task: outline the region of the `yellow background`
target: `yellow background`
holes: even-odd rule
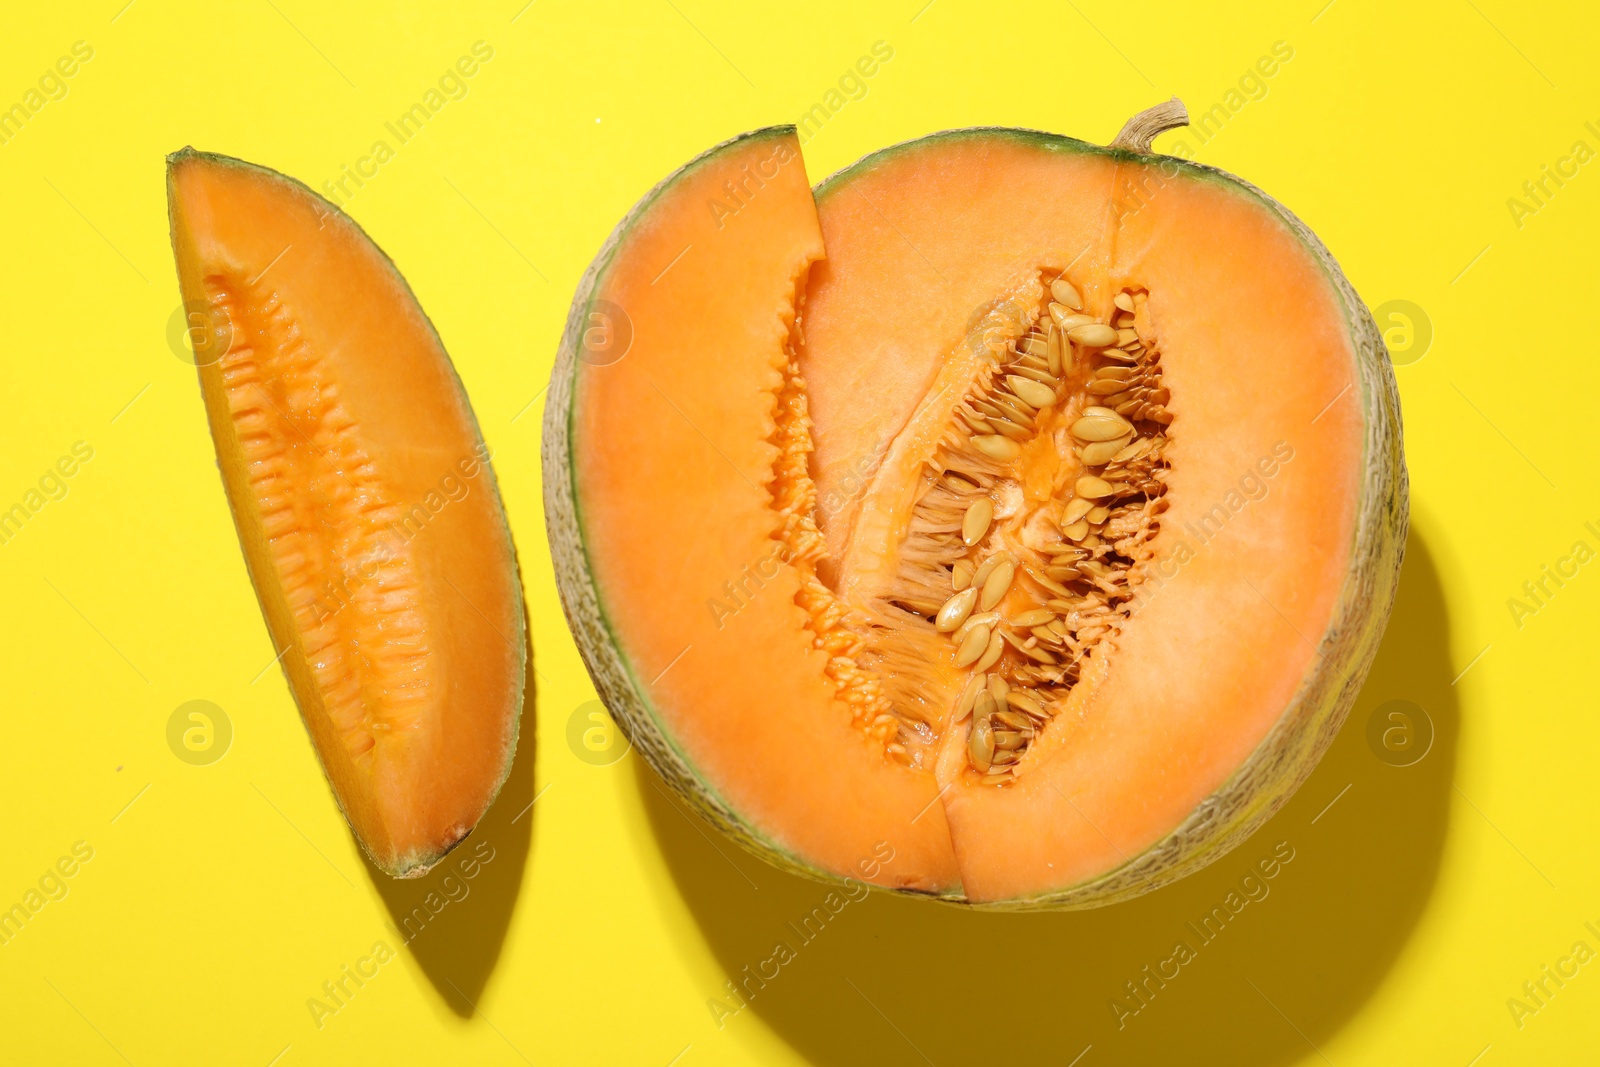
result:
[[[1589,399],[1600,386],[1586,318],[1594,311],[1600,166],[1590,163],[1518,227],[1506,202],[1581,139],[1600,149],[1593,6],[1483,0],[1411,5],[1352,0],[1240,5],[1002,4],[955,0],[795,5],[677,0],[346,5],[293,0],[11,5],[0,40],[0,107],[19,100],[80,39],[95,55],[0,151],[5,377],[0,393],[0,509],[20,500],[77,440],[95,456],[1,550],[0,908],[16,903],[79,840],[95,854],[0,952],[0,1062],[97,1064],[532,1063],[1108,1063],[1551,1064],[1593,1062],[1600,1033],[1600,964],[1590,963],[1519,1027],[1505,1002],[1600,924],[1594,664],[1600,566],[1592,562],[1519,628],[1506,603],[1600,521]],[[1432,326],[1431,347],[1400,369],[1414,524],[1398,607],[1372,677],[1324,765],[1269,828],[1199,876],[1132,903],[1081,915],[993,916],[877,896],[849,907],[748,1008],[717,1025],[707,1002],[820,901],[823,890],[750,859],[678,810],[632,756],[595,766],[568,743],[569,720],[594,694],[557,607],[540,502],[540,398],[575,281],[617,219],[659,178],[712,143],[755,126],[794,121],[881,39],[894,56],[804,147],[813,182],[877,147],[948,126],[1006,123],[1108,141],[1129,114],[1176,92],[1197,112],[1222,102],[1229,118],[1209,141],[1169,133],[1283,201],[1322,235],[1370,306],[1410,300]],[[178,299],[168,243],[162,156],[186,143],[264,163],[317,186],[353,163],[479,39],[494,56],[351,201],[348,209],[402,268],[453,355],[492,447],[524,568],[538,668],[516,777],[479,832],[496,856],[407,948],[389,925],[438,879],[397,888],[367,867],[333,805],[269,646],[222,494],[193,373],[165,339]],[[1107,1005],[1280,840],[1296,857],[1224,934],[1119,1031]],[[1414,767],[1386,766],[1366,744],[1367,717],[1395,698],[1416,702],[1435,726],[1434,746]],[[223,708],[235,732],[227,755],[207,767],[181,763],[165,740],[172,710],[198,698]],[[306,1002],[382,939],[398,954],[319,1028]],[[1229,109],[1227,93],[1278,40],[1295,50],[1258,98]]]

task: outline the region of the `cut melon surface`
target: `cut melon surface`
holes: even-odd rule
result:
[[[379,868],[399,877],[418,877],[466,836],[488,808],[508,774],[516,743],[525,672],[525,621],[515,558],[489,456],[460,382],[433,328],[393,264],[346,215],[296,181],[239,160],[186,149],[169,157],[168,180],[173,243],[206,409],[229,504],[276,651],[334,793],[358,840]]]
[[[1372,321],[1317,238],[1260,191],[1217,171],[1148,153],[1150,135],[1173,121],[1161,110],[1134,121],[1112,148],[1010,128],[950,131],[880,151],[809,190],[791,129],[765,130],[719,146],[662,183],[619,227],[580,287],[553,379],[545,439],[547,512],[564,603],[602,696],[641,751],[680,795],[759,854],[815,876],[849,877],[991,907],[1086,907],[1132,896],[1205,865],[1259,826],[1309,773],[1356,695],[1389,613],[1405,531],[1406,495],[1394,377]],[[595,327],[625,318],[628,350],[594,351]]]

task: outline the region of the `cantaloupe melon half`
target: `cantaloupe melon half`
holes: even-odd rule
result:
[[[759,854],[816,876],[860,879],[990,907],[1085,907],[1133,896],[1205,865],[1249,834],[1290,796],[1331,740],[1365,676],[1392,602],[1406,525],[1406,487],[1394,377],[1373,322],[1325,249],[1297,219],[1254,188],[1216,170],[1149,154],[1150,137],[1181,119],[1181,104],[1138,116],[1109,148],[1008,128],[952,131],[880,151],[808,192],[790,130],[765,130],[716,148],[661,184],[617,230],[581,286],[552,383],[545,442],[547,510],[564,603],[603,697],[646,758],[683,797]]]
[[[490,805],[509,772],[518,732],[526,656],[521,591],[512,546],[488,453],[459,380],[434,330],[394,265],[345,214],[297,182],[242,161],[186,149],[168,158],[169,202],[178,276],[194,338],[202,393],[229,504],[278,657],[339,804],[365,850],[380,868],[398,877],[418,877],[465,837]]]

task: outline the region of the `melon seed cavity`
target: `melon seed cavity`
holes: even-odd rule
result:
[[[1120,290],[1107,319],[1088,314],[1080,290],[1057,271],[1047,271],[1032,285],[1039,298],[1023,315],[1019,334],[982,350],[983,364],[926,464],[902,551],[900,577],[868,622],[816,575],[825,547],[814,517],[816,488],[807,469],[813,449],[804,380],[799,375],[803,307],[797,306],[784,383],[776,398],[774,443],[779,453],[771,489],[786,561],[800,572],[799,603],[814,647],[827,654],[825,672],[856,726],[903,766],[927,770],[938,718],[900,692],[893,665],[913,655],[904,634],[930,633],[965,680],[944,729],[962,731],[970,780],[999,787],[1015,780],[1031,747],[1063,708],[1088,658],[1113,638],[1129,615],[1166,508],[1168,425],[1173,421],[1144,290]]]
[[[1161,379],[1160,356],[1141,289],[1117,292],[1109,322],[1084,313],[1082,295],[1066,278],[1054,278],[1020,336],[992,353],[993,365],[974,382],[925,473],[926,490],[916,504],[909,540],[919,541],[915,560],[936,559],[948,592],[940,604],[906,595],[896,605],[948,637],[952,666],[970,671],[948,727],[965,731],[969,775],[979,783],[1002,785],[1014,779],[1028,750],[1063,707],[1087,658],[1114,636],[1128,615],[1164,511],[1170,396]]]

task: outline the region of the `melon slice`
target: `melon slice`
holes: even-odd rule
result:
[[[346,215],[299,183],[243,161],[186,149],[168,158],[169,202],[178,276],[195,343],[201,388],[229,504],[274,646],[333,791],[358,840],[377,866],[396,877],[419,877],[467,835],[490,805],[510,770],[517,737],[526,659],[523,606],[512,546],[490,460],[464,391],[434,330],[396,268]]]
[[[875,153],[808,192],[789,129],[765,130],[714,149],[663,183],[619,227],[580,288],[552,384],[545,439],[547,512],[564,603],[603,697],[643,753],[683,797],[756,852],[817,877],[859,879],[991,908],[1088,907],[1136,895],[1201,867],[1243,839],[1284,803],[1326,748],[1361,685],[1392,603],[1407,519],[1396,386],[1376,327],[1324,247],[1292,215],[1254,188],[1214,169],[1149,154],[1150,138],[1184,119],[1176,101],[1136,117],[1110,147],[1009,128],[950,131]],[[597,358],[585,344],[601,319],[625,313],[632,347]]]

